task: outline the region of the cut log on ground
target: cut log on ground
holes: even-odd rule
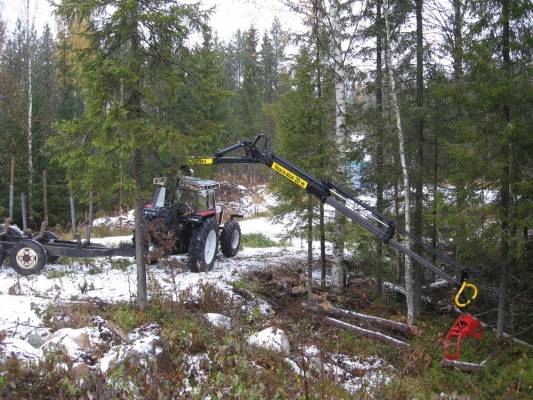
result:
[[[411,336],[418,336],[421,334],[421,330],[417,327],[396,321],[373,316],[339,308],[327,305],[328,304],[319,304],[307,302],[302,303],[303,307],[313,312],[327,315],[338,318],[348,318],[363,321],[369,324],[386,328]]]
[[[350,331],[362,336],[372,339],[376,340],[401,348],[408,348],[411,346],[405,342],[384,334],[380,332],[373,331],[332,318],[327,317],[324,318],[324,322],[329,325]]]
[[[456,369],[466,372],[480,372],[484,367],[484,362],[483,362],[479,364],[452,360],[443,359],[440,366],[444,367]]]
[[[390,292],[406,296],[407,292],[405,288],[399,285],[397,285],[391,282],[384,282],[382,286],[384,290]],[[432,304],[432,303],[431,299],[427,296],[422,296],[421,298],[424,302],[428,304]]]

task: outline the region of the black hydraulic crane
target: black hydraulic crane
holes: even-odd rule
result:
[[[238,164],[250,164],[257,163],[265,165],[303,189],[315,196],[374,235],[393,248],[408,256],[421,265],[457,287],[457,292],[454,299],[455,305],[461,308],[465,308],[477,297],[478,291],[477,287],[467,280],[470,272],[466,267],[448,257],[397,225],[395,221],[389,219],[377,210],[359,199],[347,190],[329,181],[320,179],[299,167],[270,150],[268,138],[264,135],[258,135],[252,140],[247,140],[239,142],[216,152],[213,157],[203,158],[191,158],[188,165]],[[403,235],[409,240],[419,245],[424,251],[437,259],[461,272],[461,277],[454,277],[435,265],[425,257],[406,246],[395,238],[399,235]],[[240,156],[228,155],[237,151],[244,152]]]

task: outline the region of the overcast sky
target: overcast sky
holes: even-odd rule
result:
[[[299,18],[293,14],[278,0],[202,0],[201,2],[205,9],[215,5],[215,10],[211,17],[211,25],[218,33],[219,37],[227,42],[237,29],[246,30],[252,23],[261,33],[264,29],[269,29],[275,17],[279,18],[284,28],[292,30],[300,28]],[[30,0],[30,14],[35,17],[35,23],[37,30],[41,32],[45,24],[49,24],[55,32],[55,21],[52,8],[47,0]],[[9,32],[14,28],[17,17],[25,18],[25,0],[0,0],[0,15],[6,24]]]

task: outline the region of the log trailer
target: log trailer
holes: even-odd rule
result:
[[[454,297],[454,304],[464,310],[478,296],[478,289],[473,283],[469,282],[469,270],[463,265],[430,246],[369,205],[360,200],[347,190],[327,180],[322,180],[304,170],[270,150],[269,139],[264,135],[258,135],[251,140],[242,141],[218,151],[212,157],[202,158],[193,158],[188,161],[188,165],[249,164],[262,164],[266,166],[317,198],[371,233],[393,248],[406,255],[419,264],[455,286],[457,291]],[[480,322],[468,314],[462,314],[450,330],[445,341],[445,357],[450,360],[456,360],[460,358],[460,346],[463,339],[468,336],[479,339],[483,333]],[[397,238],[400,234],[408,240],[419,245],[422,250],[444,264],[452,267],[461,273],[460,277],[452,276],[420,254],[404,244]],[[236,151],[240,154],[233,155]]]

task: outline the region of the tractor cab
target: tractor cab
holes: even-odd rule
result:
[[[217,214],[217,220],[219,220],[221,212],[216,205],[215,190],[220,188],[220,184],[216,181],[198,178],[191,176],[180,176],[172,189],[170,180],[166,177],[158,177],[153,180],[155,188],[151,203],[146,208],[155,210],[179,204],[187,209],[189,214],[203,217]]]
[[[151,202],[144,207],[144,215],[146,223],[145,237],[149,258],[153,261],[158,259],[162,254],[169,253],[177,254],[188,253],[190,267],[193,272],[210,270],[214,264],[219,244],[223,254],[227,257],[232,257],[236,255],[240,246],[240,228],[238,222],[233,219],[241,215],[231,215],[229,220],[222,226],[222,217],[225,209],[215,201],[215,191],[221,187],[218,182],[180,174],[177,180],[171,180],[166,177],[153,178],[155,188]]]

